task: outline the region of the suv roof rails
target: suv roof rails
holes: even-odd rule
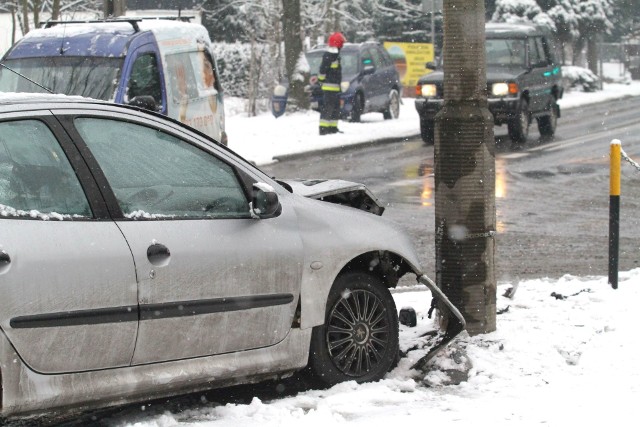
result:
[[[57,25],[96,23],[122,23],[120,22],[128,23],[132,26],[136,33],[140,31],[138,23],[144,20],[170,20],[184,22],[192,22],[190,21],[196,17],[192,16],[138,16],[140,17],[135,17],[125,18],[127,17],[110,18],[98,20],[51,20],[43,23],[41,27],[46,29],[51,28]]]

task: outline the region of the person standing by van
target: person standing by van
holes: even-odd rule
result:
[[[323,104],[320,117],[320,135],[325,135],[339,132],[338,127],[338,122],[340,115],[340,100],[342,73],[339,53],[346,40],[342,33],[336,32],[329,36],[328,43],[329,47],[323,56],[319,71],[318,79],[321,85],[323,93]]]

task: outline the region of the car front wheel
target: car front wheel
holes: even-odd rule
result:
[[[398,319],[395,303],[389,291],[377,277],[362,272],[349,272],[338,277],[331,288],[327,302],[325,324],[313,329],[310,351],[309,372],[312,380],[320,385],[329,386],[345,381],[352,380],[359,382],[375,381],[381,379],[391,368],[397,360],[398,352]]]
[[[385,120],[396,119],[399,117],[400,109],[400,98],[397,90],[391,90],[389,97],[389,103],[387,109],[383,112],[383,116]]]
[[[554,136],[556,130],[557,124],[558,113],[557,112],[557,103],[550,106],[549,114],[538,118],[537,120],[538,124],[538,128],[540,135],[546,137],[550,137]]]
[[[433,121],[420,117],[420,125],[421,137],[423,141],[426,145],[430,145],[434,144],[435,140],[435,125]]]
[[[528,104],[526,100],[522,100],[521,104],[516,117],[508,122],[508,133],[513,142],[524,143],[528,138],[530,121],[529,117],[529,113]]]

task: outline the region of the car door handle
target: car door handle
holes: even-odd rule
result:
[[[6,251],[2,250],[1,252],[0,250],[0,267],[3,267],[11,263],[11,259],[9,255]]]
[[[158,243],[154,243],[148,247],[147,252],[147,257],[150,263],[157,266],[161,266],[166,265],[171,255],[170,250],[165,245]]]

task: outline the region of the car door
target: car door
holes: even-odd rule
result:
[[[74,119],[75,126],[100,166],[121,212],[117,223],[127,240],[134,255],[138,280],[140,312],[140,324],[133,364],[139,364],[233,352],[273,345],[285,338],[291,327],[300,291],[303,250],[294,211],[285,206],[278,217],[265,220],[251,219],[249,212],[246,185],[249,175],[239,173],[234,160],[222,153],[215,155],[203,146],[146,124],[120,121],[105,117],[81,117]]]
[[[528,37],[527,42],[528,61],[530,72],[526,74],[527,83],[526,87],[529,87],[529,107],[531,111],[536,112],[542,110],[546,107],[546,81],[545,72],[548,64],[544,56],[544,52],[540,52],[540,45],[537,37]]]
[[[67,136],[48,111],[8,119],[0,117],[0,325],[22,360],[35,371],[43,373],[62,373],[128,366],[132,358],[138,324],[137,292],[133,260],[128,245],[117,226],[109,218],[97,187]]]
[[[386,65],[381,54],[376,46],[371,46],[369,49],[371,53],[372,60],[376,70],[372,77],[372,83],[374,95],[372,100],[375,110],[382,110],[387,103],[390,90],[390,86],[388,82],[389,78]]]

